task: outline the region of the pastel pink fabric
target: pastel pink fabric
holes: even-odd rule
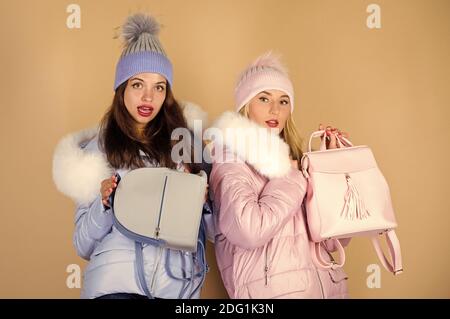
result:
[[[214,219],[216,228],[215,249],[218,266],[226,289],[231,298],[344,298],[348,296],[346,282],[347,276],[342,269],[319,270],[314,264],[311,256],[303,206],[302,204],[307,188],[307,181],[299,170],[292,168],[285,177],[267,179],[246,163],[226,162],[213,164],[210,180],[210,188],[214,205]],[[333,252],[336,248],[331,243],[326,242],[327,249]],[[225,153],[230,151],[223,147],[223,158],[227,158]],[[323,258],[330,261],[329,255],[325,252]],[[350,240],[341,240],[344,247]]]
[[[269,52],[259,57],[242,72],[235,89],[235,108],[237,112],[251,100],[256,95],[265,90],[279,90],[284,92],[289,96],[291,107],[291,113],[293,112],[294,104],[294,89],[291,81],[288,76],[286,68],[281,63],[277,56]]]

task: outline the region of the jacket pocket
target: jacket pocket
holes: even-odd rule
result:
[[[308,274],[308,270],[294,270],[280,273],[270,276],[268,285],[265,284],[267,278],[263,278],[246,284],[248,292],[250,298],[255,299],[282,298],[285,296],[298,292],[302,292],[306,290],[309,284]]]
[[[134,251],[126,249],[118,249],[107,248],[103,249],[100,249],[93,254],[92,254],[89,262],[85,269],[85,273],[88,273],[99,267],[103,267],[104,266],[119,263],[133,263],[135,259],[135,255]]]
[[[114,228],[111,233],[107,234],[99,243],[98,241],[94,250],[90,256],[97,256],[103,253],[114,250],[127,250],[134,251],[135,244],[133,240],[131,240],[123,235]]]

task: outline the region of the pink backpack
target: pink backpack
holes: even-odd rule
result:
[[[308,152],[304,153],[301,162],[302,171],[308,182],[307,192],[304,203],[310,236],[312,241],[311,245],[313,260],[320,268],[338,268],[343,266],[345,262],[345,254],[344,249],[338,239],[360,236],[370,236],[376,252],[384,267],[389,271],[395,274],[399,274],[403,271],[401,257],[400,245],[394,230],[397,226],[391,200],[389,187],[375,160],[371,150],[368,146],[353,146],[351,142],[343,137],[336,136],[340,148],[327,150],[325,142],[325,130],[312,132],[309,142]],[[333,261],[329,262],[323,259],[321,251],[323,240],[333,240],[340,255],[340,263]],[[385,233],[392,264],[385,256],[378,240],[378,235]],[[311,152],[311,142],[314,137],[323,137],[319,151]]]

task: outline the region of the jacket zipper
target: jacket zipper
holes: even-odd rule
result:
[[[159,267],[161,256],[164,248],[158,247],[158,254],[156,260],[155,266],[153,270],[153,276],[151,281],[150,290],[150,291],[153,296],[154,292],[154,288],[156,280],[157,272]]]
[[[269,243],[268,243],[266,248],[265,249],[265,264],[264,268],[265,280],[265,286],[267,287],[269,284],[269,280],[268,276],[269,268],[268,257]]]
[[[323,286],[322,282],[320,278],[319,272],[318,271],[316,267],[315,269],[319,283],[322,297],[322,299],[325,299],[323,288]]]
[[[325,299],[325,295],[324,293],[322,281],[321,281],[318,269],[314,265],[315,272],[316,270],[317,278],[318,278],[321,291],[322,299]],[[332,255],[328,252],[329,251],[325,249],[325,250],[331,258],[333,261],[333,259]]]
[[[318,278],[321,291],[322,299],[325,299],[325,295],[324,293],[322,281],[321,281],[318,269],[314,265],[314,268],[316,272]],[[326,251],[329,256],[330,254],[330,256],[333,261],[333,258],[331,254],[329,253],[327,249],[324,250]],[[322,242],[321,244],[323,244]]]

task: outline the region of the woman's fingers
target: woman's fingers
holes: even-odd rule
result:
[[[336,136],[333,134],[330,135],[330,140],[328,148],[331,149],[337,148]]]
[[[325,130],[326,138],[326,147],[327,149],[332,148],[339,148],[339,144],[337,144],[336,136],[341,137],[349,138],[349,134],[329,125],[328,126],[322,125],[324,124],[319,124],[319,130]]]
[[[117,178],[114,176],[112,177],[108,180],[105,181],[105,186],[107,189],[112,188],[116,188],[117,186]]]
[[[111,187],[115,188],[117,185],[117,179],[115,175],[111,177]]]
[[[114,176],[112,176],[112,177],[101,182],[101,187],[100,192],[103,200],[107,199],[111,194],[113,191],[113,189],[117,187],[117,178]]]
[[[109,196],[112,192],[112,188],[108,188],[103,191],[102,192],[102,197],[105,198]]]
[[[101,192],[103,194],[107,192],[107,189],[108,191],[111,187],[111,185],[109,181],[105,181],[102,183]]]

